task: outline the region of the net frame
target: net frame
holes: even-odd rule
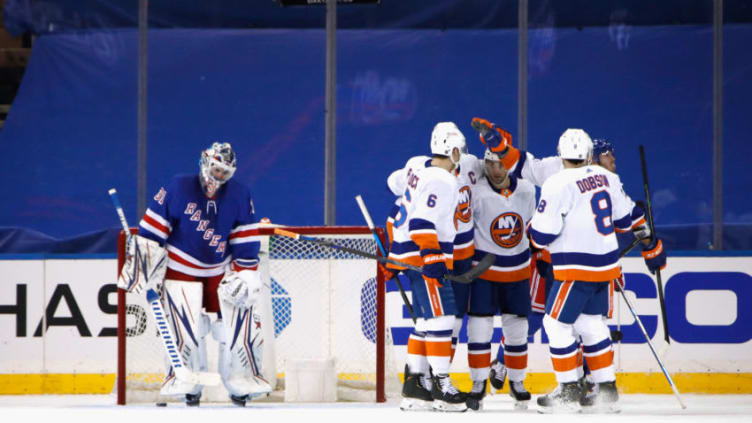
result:
[[[386,402],[386,397],[385,373],[386,369],[386,320],[385,316],[386,282],[380,267],[374,262],[376,270],[376,329],[375,398],[375,402]],[[126,310],[126,291],[118,287],[117,296],[118,307],[117,320],[117,336],[118,340],[117,353],[117,373],[115,390],[118,405],[124,405],[128,402],[126,378],[127,371]],[[371,230],[366,226],[283,226],[287,230],[308,236],[327,235],[343,236],[352,235],[372,235]],[[126,235],[124,231],[120,231],[118,238],[118,248],[117,271],[118,275],[125,261],[125,247]],[[274,234],[274,225],[258,228],[259,235],[270,237]],[[385,245],[385,233],[383,229],[378,227],[374,229],[381,243]],[[130,228],[131,234],[136,234],[139,228]],[[376,254],[381,255],[376,247]]]

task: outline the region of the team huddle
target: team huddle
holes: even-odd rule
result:
[[[489,383],[493,389],[501,389],[507,381],[516,408],[526,408],[531,396],[525,386],[528,337],[545,326],[558,388],[536,400],[542,413],[583,408],[614,411],[617,400],[611,334],[604,320],[611,315],[614,286],[623,287],[616,232],[632,232],[642,241],[643,255],[651,272],[665,267],[666,258],[660,241],[649,229],[642,210],[625,194],[615,168],[612,144],[601,140],[594,143],[582,129],[567,129],[558,141],[558,156],[539,159],[512,146],[511,134],[478,117],[472,123],[486,148],[482,160],[468,153],[464,135],[453,122],[438,122],[430,137],[431,156],[416,156],[388,177],[388,186],[397,198],[387,223],[390,243],[388,268],[381,268],[390,280],[400,271],[411,282],[414,329],[409,337],[401,409],[459,411],[481,408]],[[215,143],[201,154],[199,174],[176,176],[156,193],[139,225],[139,234],[130,238],[118,286],[131,292],[145,291],[162,304],[160,332],[165,341],[167,374],[160,394],[182,397],[188,406],[199,406],[204,383],[199,374],[207,370],[206,337],[210,335],[219,343],[219,375],[234,404],[244,407],[247,401],[272,391],[261,372],[263,338],[261,317],[254,307],[264,286],[258,272],[259,232],[249,188],[232,178],[236,168],[236,156],[229,143]],[[471,392],[460,392],[448,375],[463,320],[466,314]],[[500,313],[504,335],[496,356],[492,359],[493,318]],[[491,264],[469,283],[451,282],[446,276],[467,274],[480,263]],[[169,349],[167,337],[175,337],[177,351]],[[536,186],[541,187],[540,199],[536,203]]]
[[[660,240],[649,231],[643,211],[624,192],[616,172],[612,144],[600,139],[594,143],[582,129],[567,129],[558,140],[558,156],[539,159],[512,146],[510,134],[484,119],[474,118],[472,124],[486,148],[483,160],[467,153],[465,137],[453,122],[440,122],[433,128],[430,145],[432,156],[416,156],[388,177],[388,186],[398,199],[386,223],[390,237],[390,259],[423,267],[421,272],[390,263],[385,271],[390,279],[400,270],[411,283],[415,326],[408,341],[401,409],[456,411],[481,408],[489,381],[494,389],[501,389],[509,378],[509,391],[517,408],[526,408],[531,396],[523,384],[526,374],[528,337],[544,326],[549,339],[551,361],[558,385],[553,392],[536,398],[540,412],[588,410],[615,412],[617,400],[611,333],[604,320],[612,314],[614,286],[623,287],[616,232],[633,232],[642,242],[643,256],[651,272],[665,267],[665,255]],[[459,392],[448,376],[462,322],[467,314],[468,358],[472,388],[470,392]],[[488,254],[494,255],[494,263],[469,285],[444,279],[447,274],[461,275]],[[500,314],[504,335],[495,360],[490,360],[494,315]],[[536,186],[541,187],[540,200],[536,203]]]

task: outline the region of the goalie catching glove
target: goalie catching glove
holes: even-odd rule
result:
[[[167,251],[157,242],[138,235],[134,235],[129,238],[126,250],[126,258],[120,274],[118,278],[117,286],[129,292],[140,293],[144,290],[153,289],[157,292],[161,292],[161,286],[166,272],[167,260]]]
[[[242,309],[249,309],[255,304],[260,297],[263,284],[260,275],[257,271],[246,270],[235,272],[227,272],[221,282],[218,291],[220,298]]]

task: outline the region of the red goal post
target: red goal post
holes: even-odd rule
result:
[[[264,323],[271,333],[264,338],[275,340],[265,343],[264,368],[275,367],[271,379],[280,378],[277,389],[281,389],[285,367],[291,360],[313,358],[335,358],[340,399],[386,401],[387,377],[391,394],[399,371],[388,355],[391,338],[386,328],[385,309],[385,279],[375,261],[309,242],[273,235],[274,224],[258,229],[262,246],[260,268],[270,287],[269,314],[270,323]],[[138,302],[140,297],[118,288],[118,341],[116,390],[118,404],[165,400],[158,395],[164,368],[159,340],[148,326],[153,324],[151,315],[145,318]],[[370,229],[365,226],[283,226],[288,231],[334,241],[346,246],[373,254],[380,253]],[[125,233],[121,231],[118,241],[118,275],[125,259]],[[375,228],[379,238],[385,243],[384,230]],[[131,228],[131,233],[137,233],[137,228]],[[266,357],[270,348],[272,357]]]

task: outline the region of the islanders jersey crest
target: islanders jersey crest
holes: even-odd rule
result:
[[[498,245],[504,248],[512,248],[518,245],[521,241],[524,235],[523,220],[519,214],[512,212],[507,212],[498,216],[492,221],[489,229],[490,231],[491,239]]]
[[[459,189],[459,199],[457,207],[455,211],[455,226],[457,226],[458,222],[469,223],[472,218],[472,211],[471,206],[472,194],[469,186],[465,185]]]

